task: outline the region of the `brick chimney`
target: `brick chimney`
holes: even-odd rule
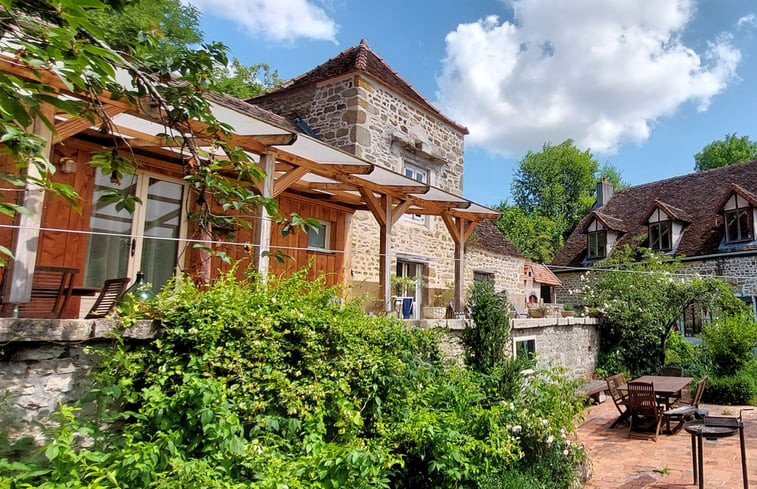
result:
[[[597,183],[596,194],[596,201],[592,209],[596,209],[604,207],[609,201],[612,197],[614,192],[613,185],[606,178],[602,178],[602,180]]]

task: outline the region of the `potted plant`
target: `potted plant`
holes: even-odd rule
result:
[[[528,304],[528,316],[531,318],[543,318],[546,316],[546,312],[547,308],[542,304]]]
[[[561,312],[562,317],[571,317],[575,316],[575,313],[573,304],[567,303],[563,305],[563,309]]]
[[[448,284],[444,289],[440,289],[431,296],[431,300],[429,305],[423,307],[423,317],[426,319],[445,319],[448,305],[454,300],[454,290],[452,284]]]

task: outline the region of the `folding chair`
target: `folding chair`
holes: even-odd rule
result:
[[[118,278],[105,280],[102,288],[95,302],[84,319],[90,319],[103,318],[109,315],[114,309],[118,301],[123,294],[130,280],[127,276],[122,278]]]
[[[657,401],[653,383],[639,382],[632,382],[627,384],[628,390],[628,398],[630,414],[630,425],[628,433],[630,439],[634,430],[654,428],[654,441],[656,442],[660,431],[662,419],[662,410]]]

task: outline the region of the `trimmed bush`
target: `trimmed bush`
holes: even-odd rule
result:
[[[709,378],[703,396],[704,402],[717,404],[736,405],[746,405],[751,403],[753,397],[757,391],[754,379],[748,371],[741,371],[734,375]]]

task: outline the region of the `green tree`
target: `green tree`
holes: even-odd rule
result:
[[[569,139],[556,146],[546,143],[541,152],[534,153],[529,151],[521,161],[515,173],[511,189],[514,202],[528,215],[538,215],[546,217],[557,223],[563,235],[567,235],[581,219],[594,202],[594,194],[599,165],[588,150],[583,152],[576,148],[572,140]]]
[[[636,249],[626,246],[616,250],[613,255],[589,273],[586,279],[584,304],[598,308],[602,312],[601,339],[601,353],[604,359],[620,360],[634,375],[655,372],[664,364],[666,344],[669,335],[686,308],[694,304],[704,305],[717,313],[728,313],[743,309],[743,304],[732,292],[728,283],[724,280],[679,274],[680,263],[662,254],[653,253],[646,249]]]
[[[620,170],[606,162],[601,168],[589,151],[580,152],[570,139],[556,146],[546,143],[540,153],[528,152],[520,162],[511,187],[514,203],[502,202],[496,208],[504,214],[497,222],[498,227],[529,259],[540,262],[549,262],[563,245],[564,240],[594,203],[597,181],[606,177],[616,189],[628,186],[622,179]]]
[[[236,220],[243,226],[244,220],[211,213],[209,203],[203,197],[206,192],[212,193],[218,202],[242,210],[262,205],[277,219],[281,218],[274,200],[262,198],[244,184],[232,185],[220,173],[218,164],[207,156],[219,150],[225,154],[225,166],[254,180],[262,178],[262,172],[244,150],[226,143],[232,129],[214,117],[203,94],[216,89],[214,68],[227,65],[226,47],[217,42],[191,47],[185,44],[196,38],[196,11],[168,0],[160,5],[177,7],[163,9],[163,23],[173,33],[172,23],[165,16],[176,15],[182,18],[175,29],[183,33],[182,42],[164,41],[159,30],[139,30],[134,36],[107,30],[127,26],[115,20],[127,9],[144,22],[151,7],[141,10],[139,1],[103,0],[45,0],[23,1],[0,0],[0,25],[3,35],[0,48],[14,70],[0,73],[0,141],[4,153],[10,154],[18,170],[16,174],[0,173],[0,183],[21,188],[30,183],[67,198],[75,205],[78,198],[71,186],[53,183],[51,176],[55,169],[44,152],[46,142],[31,132],[32,121],[37,119],[54,131],[54,121],[45,116],[44,106],[51,105],[59,112],[94,122],[96,115],[104,118],[103,127],[112,127],[113,121],[100,110],[107,101],[104,93],[113,99],[127,99],[136,107],[142,99],[149,98],[169,134],[172,130],[181,135],[183,146],[193,157],[185,178],[197,195],[200,210],[191,216],[201,229],[209,229],[214,222]],[[136,162],[130,152],[107,149],[95,155],[91,163],[116,179],[136,171]],[[133,210],[135,197],[127,194],[108,195],[109,202]],[[212,146],[210,154],[200,150],[190,120],[203,123],[203,146]],[[11,201],[0,200],[0,212],[12,216],[23,209]],[[117,76],[118,72],[128,74],[131,84],[125,87]],[[113,16],[104,30],[97,22]],[[57,96],[62,92],[77,97],[73,99]],[[24,70],[39,76],[23,76]],[[108,44],[109,39],[116,43],[116,48]],[[297,220],[307,227],[310,222]],[[170,48],[171,56],[164,54]]]
[[[217,86],[224,93],[242,99],[247,99],[259,95],[269,88],[280,84],[282,80],[279,77],[277,71],[271,69],[267,63],[263,63],[247,66],[242,64],[238,59],[234,58],[229,66],[220,66],[216,68]]]
[[[563,245],[562,231],[556,222],[547,217],[536,214],[529,217],[521,207],[514,205],[510,205],[506,202],[501,202],[495,209],[503,214],[495,223],[496,227],[527,257],[534,262],[548,263],[552,260],[555,254]]]
[[[757,159],[757,142],[752,140],[747,136],[737,137],[736,133],[725,135],[724,139],[714,141],[707,145],[698,153],[694,155],[695,163],[695,170],[700,171],[706,170]]]

